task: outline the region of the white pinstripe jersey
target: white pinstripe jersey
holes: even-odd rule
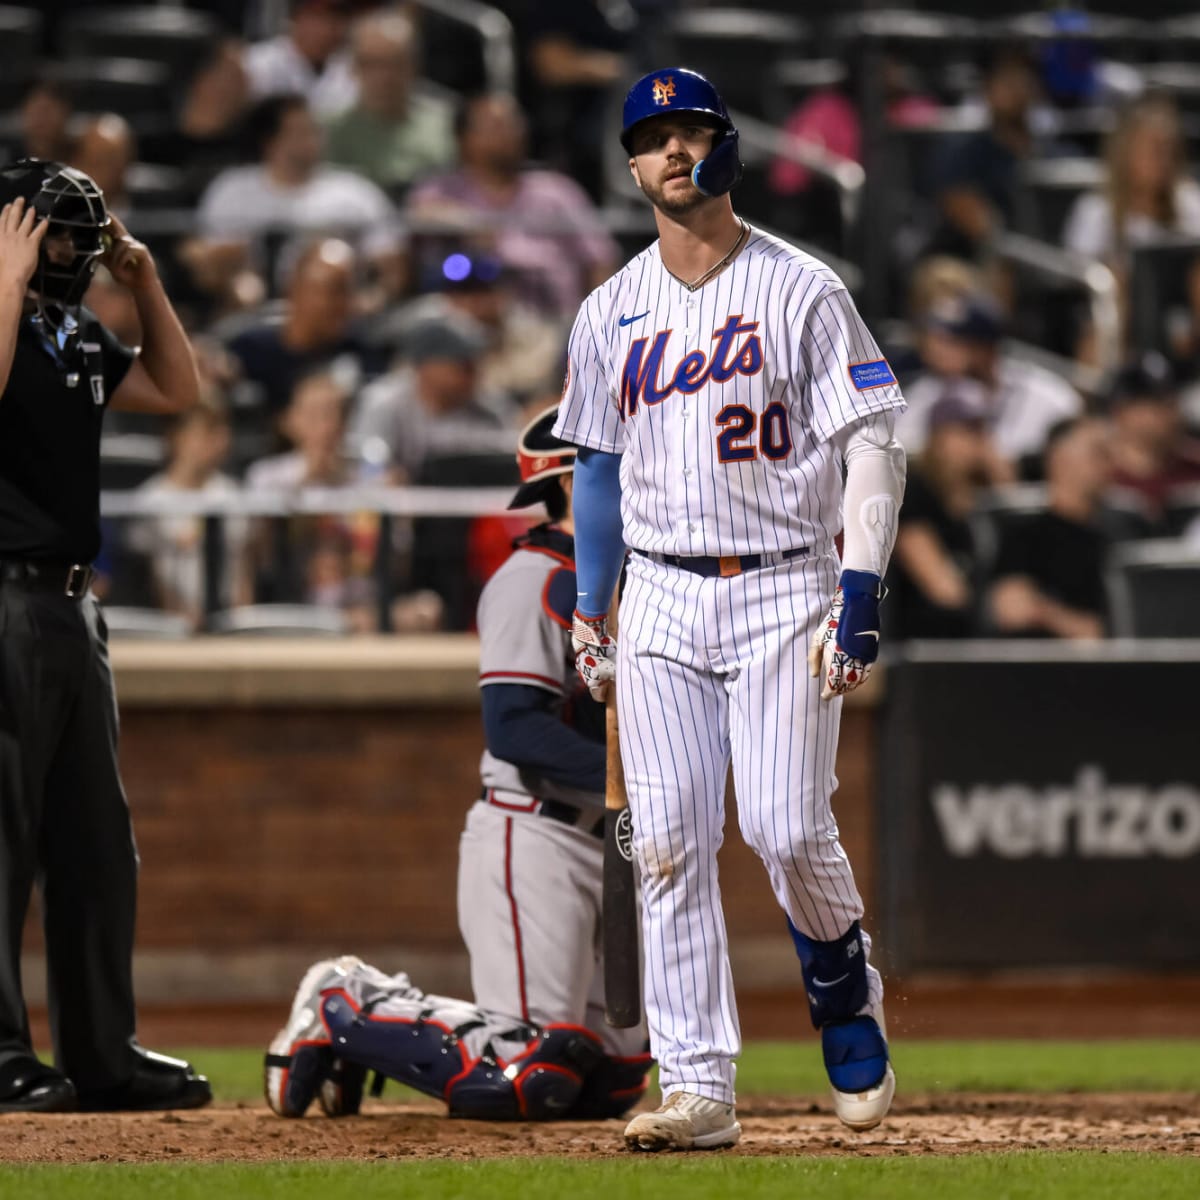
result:
[[[634,549],[688,556],[742,554],[827,547],[841,528],[842,466],[830,440],[841,429],[865,416],[905,406],[893,374],[838,276],[823,263],[782,240],[753,229],[744,249],[721,275],[692,294],[664,268],[657,241],[587,297],[579,312],[570,337],[568,372],[555,433],[569,442],[621,455],[622,518],[626,544]]]

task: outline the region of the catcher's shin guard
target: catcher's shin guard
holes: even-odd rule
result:
[[[333,1060],[327,1073],[320,1085],[317,1098],[320,1107],[325,1116],[335,1118],[357,1115],[360,1110],[366,1083],[367,1069],[361,1065],[339,1058]]]
[[[473,1057],[463,1039],[474,1026],[455,1029],[432,1018],[376,1017],[366,1009],[360,1009],[344,989],[324,994],[321,1013],[331,1040],[333,1053],[346,1064],[343,1072],[372,1070],[447,1102],[452,1116],[497,1120],[521,1119],[542,1120],[564,1117],[582,1088],[583,1078],[604,1055],[591,1032],[573,1027],[530,1028],[531,1037],[520,1054],[506,1060],[484,1053]],[[363,1074],[345,1075],[361,1099]],[[330,1092],[331,1103],[337,1104],[337,1097]]]
[[[537,1033],[524,1053],[504,1063],[491,1064],[487,1059],[480,1059],[471,1071],[453,1083],[446,1095],[452,1116],[493,1119],[555,1120],[567,1117],[581,1092],[586,1075],[605,1057],[598,1041],[590,1031],[578,1027],[549,1025]],[[498,1065],[500,1079],[495,1078]]]

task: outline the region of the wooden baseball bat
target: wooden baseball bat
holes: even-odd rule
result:
[[[616,1029],[637,1026],[641,1019],[641,980],[637,902],[637,882],[632,853],[632,829],[620,752],[620,737],[614,684],[610,686],[606,704],[606,805],[602,921],[606,1023]],[[608,626],[611,635],[616,636],[618,603],[614,595]]]

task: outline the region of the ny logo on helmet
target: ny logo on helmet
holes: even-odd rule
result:
[[[653,103],[657,106],[668,106],[676,93],[673,76],[668,76],[665,80],[655,79],[652,88]]]

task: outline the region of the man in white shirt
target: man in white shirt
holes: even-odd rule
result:
[[[288,94],[261,101],[249,118],[249,130],[261,153],[258,164],[230,167],[219,174],[202,195],[197,214],[200,236],[183,251],[199,287],[218,296],[232,289],[240,275],[249,270],[265,276],[270,262],[265,252],[267,236],[339,236],[350,242],[374,270],[383,297],[395,296],[402,284],[404,239],[397,211],[379,187],[353,172],[324,165],[322,132],[301,95]],[[255,280],[255,290],[270,293],[271,279]]]
[[[346,0],[292,0],[291,21],[287,32],[248,47],[244,54],[243,65],[251,98],[256,99],[287,93],[299,93],[308,100],[313,110],[322,116],[332,116],[356,102],[358,89],[346,44],[352,5]]]
[[[994,483],[1014,479],[1022,462],[1040,456],[1051,428],[1082,411],[1082,398],[1068,382],[1045,368],[1017,357],[1003,349],[1004,321],[993,303],[984,295],[963,294],[943,297],[931,304],[920,329],[920,351],[925,370],[903,389],[909,408],[896,422],[896,435],[910,456],[920,454],[927,439],[930,414],[950,379],[961,382],[983,411],[996,453],[992,474]]]

